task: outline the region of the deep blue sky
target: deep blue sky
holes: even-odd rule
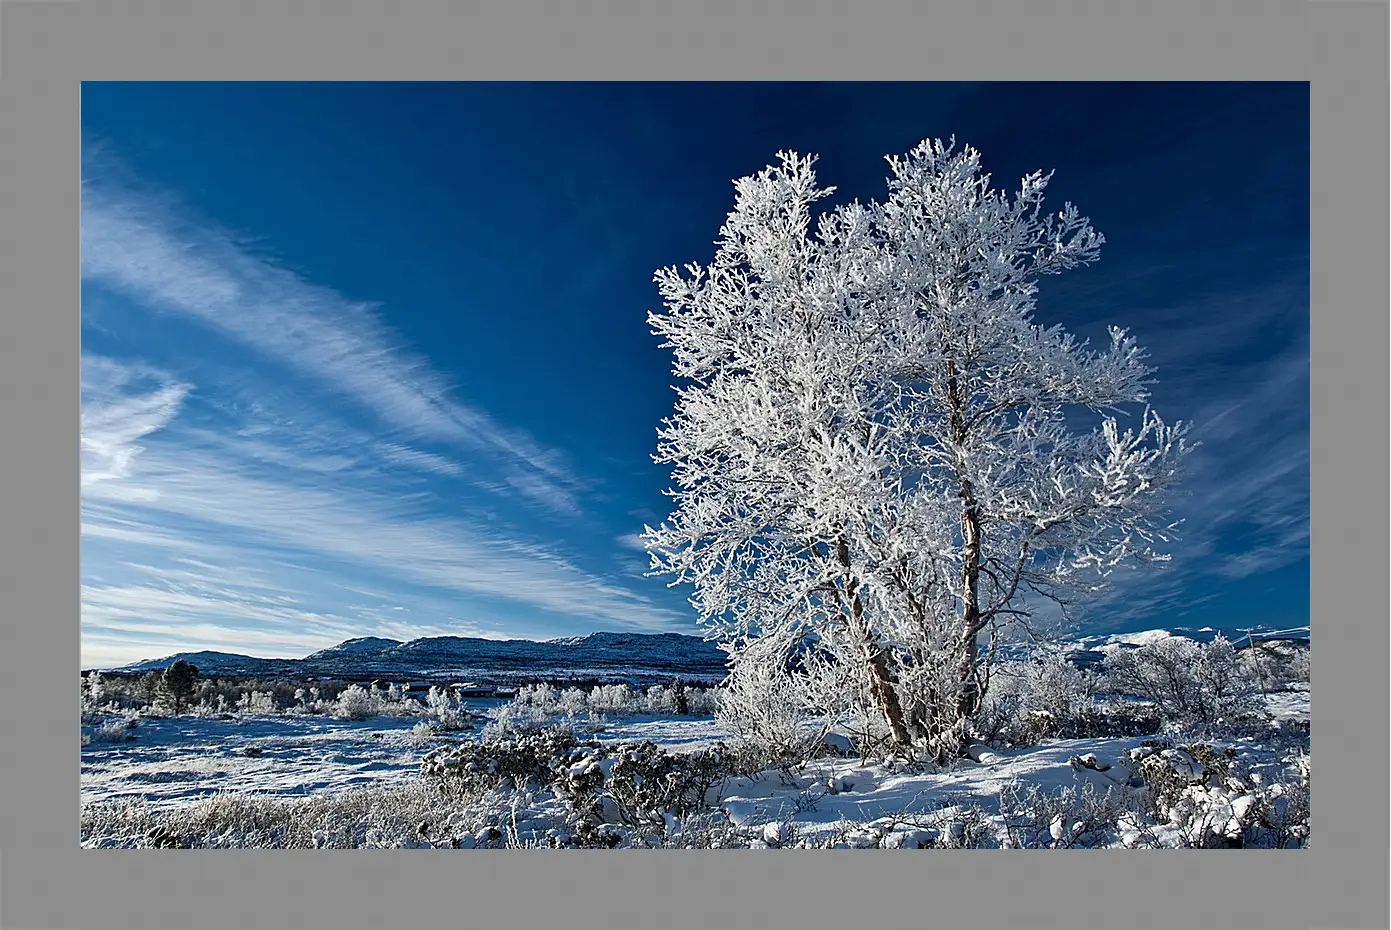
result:
[[[264,655],[300,655],[352,636],[482,635],[539,638],[603,629],[693,630],[685,591],[647,577],[632,535],[665,515],[667,474],[650,461],[659,419],[671,411],[669,360],[645,325],[656,267],[709,259],[737,177],[759,170],[782,149],[819,153],[818,176],[847,199],[884,195],[885,156],[937,135],[975,145],[1000,187],[1035,169],[1055,169],[1048,205],[1072,200],[1108,239],[1099,264],[1042,282],[1038,319],[1096,338],[1112,323],[1132,328],[1159,369],[1153,404],[1167,418],[1191,420],[1202,443],[1175,513],[1188,521],[1170,571],[1132,579],[1084,616],[1091,629],[1308,623],[1309,110],[1307,84],[570,84],[87,84],[83,85],[84,664],[107,664],[201,647]]]

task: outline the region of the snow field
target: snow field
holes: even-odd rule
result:
[[[115,818],[131,827],[164,817],[213,817],[212,810],[286,802],[279,816],[294,822],[298,811],[371,809],[356,821],[364,824],[400,808],[424,821],[435,819],[434,836],[388,823],[371,836],[327,833],[306,845],[446,846],[545,845],[563,832],[564,804],[546,791],[520,791],[453,805],[442,804],[419,774],[420,758],[429,748],[468,737],[467,733],[423,739],[413,734],[411,719],[379,718],[355,723],[317,717],[280,716],[226,720],[187,717],[143,719],[130,742],[89,744],[82,749],[83,808],[132,802],[134,811]],[[1049,740],[1030,747],[976,751],[979,761],[963,760],[944,770],[889,765],[833,755],[811,761],[795,774],[771,772],[726,779],[707,799],[726,843],[759,847],[802,846],[918,848],[924,845],[994,845],[1006,834],[1001,799],[1033,789],[1049,797],[1068,790],[1125,803],[1136,791],[1126,785],[1141,738]],[[692,752],[728,738],[714,719],[643,715],[617,721],[588,736],[608,745],[650,740],[670,752]],[[1288,755],[1248,737],[1230,742],[1246,766],[1273,783],[1288,775]],[[144,830],[124,835],[115,831],[83,837],[88,846],[138,845],[150,841]],[[1271,708],[1288,717],[1307,716],[1308,693],[1272,695]],[[1159,845],[1178,845],[1183,837],[1176,827],[1159,823],[1148,831]],[[238,845],[246,840],[223,832],[203,837],[210,845]],[[1238,808],[1255,802],[1239,794],[1211,800]],[[663,845],[682,845],[681,825],[671,823]],[[1140,842],[1140,830],[1121,831],[1111,845]],[[492,806],[503,824],[487,824]],[[1053,829],[1070,833],[1076,825],[1059,823]],[[843,748],[843,738],[831,737],[832,748]],[[289,842],[263,836],[260,843]]]

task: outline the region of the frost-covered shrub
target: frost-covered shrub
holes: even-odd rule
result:
[[[974,721],[974,727],[978,737],[987,741],[999,740],[1015,745],[1029,745],[1043,738],[1072,738],[1092,734],[1099,728],[1097,719],[1100,715],[1094,699],[1094,683],[1090,675],[1078,668],[1059,653],[1046,653],[1033,659],[998,663],[992,670],[986,695]]]
[[[1230,642],[1220,636],[1208,644],[1200,644],[1183,637],[1171,636],[1131,649],[1114,648],[1107,652],[1102,665],[1107,687],[1113,691],[1136,696],[1152,702],[1163,717],[1172,722],[1231,723],[1253,713],[1257,706],[1257,690],[1251,678],[1241,670],[1237,653]]]
[[[561,762],[568,762],[572,753],[580,744],[572,731],[554,727],[536,732],[495,738],[486,735],[482,739],[470,740],[448,749],[431,750],[422,760],[421,773],[429,777],[457,779],[465,783],[485,787],[521,787],[531,782],[544,786],[554,782]]]
[[[244,714],[267,715],[278,713],[279,709],[271,692],[259,691],[245,693],[238,702],[237,707],[238,712]]]
[[[717,688],[698,687],[687,687],[685,691],[687,706],[687,713],[695,715],[715,715],[719,706],[719,696]]]
[[[589,712],[589,701],[588,694],[580,688],[572,687],[560,692],[553,705],[560,714],[567,717],[577,717]]]
[[[709,793],[732,774],[743,773],[736,753],[722,745],[687,753],[670,753],[650,742],[608,746],[577,740],[572,732],[556,729],[502,738],[484,738],[428,753],[422,763],[422,775],[457,782],[479,791],[494,790],[550,793],[562,804],[568,835],[556,836],[553,845],[602,849],[622,845],[649,847],[674,844],[685,823],[710,813]]]
[[[151,672],[141,677],[107,674],[94,670],[81,679],[81,705],[85,720],[91,720],[101,714],[131,712],[151,707],[159,697],[159,673]]]
[[[418,743],[425,743],[439,738],[445,731],[443,726],[437,720],[429,719],[416,723],[411,730],[412,739]]]
[[[973,726],[978,738],[988,743],[1003,742],[1012,745],[1028,745],[1038,738],[1026,719],[1026,698],[1023,677],[1009,674],[1008,667],[992,675],[990,686],[974,719]]]
[[[496,710],[494,730],[499,733],[532,731],[556,724],[579,725],[583,719],[591,729],[601,725],[606,718],[646,713],[662,714],[715,713],[716,698],[710,689],[693,688],[679,684],[671,686],[656,685],[636,693],[627,684],[599,685],[588,691],[575,687],[560,689],[546,683],[521,686],[511,702]]]
[[[652,825],[665,828],[672,818],[681,819],[706,807],[708,793],[717,784],[735,773],[737,764],[725,746],[719,746],[688,753],[669,753],[649,741],[619,747],[612,756],[614,761],[607,779],[608,790],[625,822],[635,825]]]
[[[1266,692],[1281,691],[1308,685],[1310,676],[1309,661],[1310,650],[1307,644],[1296,641],[1276,639],[1251,643],[1238,651],[1240,670],[1252,680],[1257,689]]]
[[[519,687],[512,703],[519,705],[528,705],[546,709],[552,708],[557,705],[559,693],[557,689],[548,683],[531,684]]]
[[[108,720],[92,728],[88,734],[90,743],[117,743],[129,741],[135,739],[135,734],[130,731],[136,727],[136,720],[132,717],[118,717]]]
[[[640,705],[637,697],[628,685],[620,684],[596,686],[589,695],[589,708],[599,712],[631,713],[638,709]]]
[[[485,739],[492,740],[539,732],[559,727],[574,731],[574,719],[553,708],[513,701],[499,707],[494,711],[493,718],[483,727],[482,734]]]
[[[648,688],[643,694],[642,707],[645,712],[657,714],[677,714],[677,694],[673,689],[660,685],[655,685]]]
[[[822,752],[824,736],[831,726],[826,719],[815,720],[806,698],[806,677],[790,670],[783,662],[771,660],[762,654],[762,642],[747,647],[731,665],[727,678],[720,689],[717,719],[741,743],[764,758],[769,765],[797,766]]]
[[[189,711],[193,716],[208,718],[215,717],[232,716],[235,709],[233,705],[228,702],[224,694],[215,694],[210,698],[206,696],[200,699],[198,703],[192,706]]]
[[[720,815],[709,806],[711,791],[733,775],[743,773],[738,753],[721,744],[689,753],[670,753],[651,742],[624,744],[615,748],[593,747],[575,750],[570,764],[560,766],[552,790],[567,803],[579,844],[605,846],[617,843],[642,846],[697,846],[705,849],[723,829],[715,829],[711,821]],[[682,835],[689,829],[705,834],[704,841]]]
[[[1294,650],[1287,668],[1291,683],[1300,683],[1307,686],[1311,680],[1310,657],[1311,648],[1302,648]]]
[[[1259,781],[1248,776],[1248,781],[1256,781],[1258,801],[1254,808],[1253,824],[1247,828],[1247,845],[1275,848],[1308,848],[1310,832],[1310,755],[1301,752],[1296,759],[1293,773],[1288,777],[1267,786],[1260,785]]]
[[[374,710],[371,696],[366,689],[358,685],[353,685],[340,693],[333,706],[332,713],[334,717],[343,720],[357,721],[367,719],[373,716]]]
[[[1220,749],[1204,744],[1176,746],[1166,741],[1147,741],[1131,753],[1134,770],[1145,786],[1145,818],[1121,822],[1123,845],[1192,848],[1290,848],[1307,846],[1309,834],[1309,756],[1301,751],[1294,760],[1293,773],[1269,783],[1261,773],[1241,770],[1235,749]]]
[[[1000,808],[1010,847],[1023,849],[1044,848],[1090,848],[1116,845],[1119,837],[1119,823],[1135,806],[1118,788],[1100,792],[1092,782],[1084,782],[1080,788],[1070,786],[1050,795],[1037,786],[1022,787],[1017,784],[1003,786],[1000,796]]]
[[[326,710],[336,718],[346,720],[363,720],[379,716],[411,717],[434,712],[424,707],[418,702],[407,697],[398,689],[395,701],[390,690],[376,687],[367,688],[354,683],[340,691]],[[313,693],[315,689],[311,689],[311,702],[307,709],[313,713],[321,702]],[[450,695],[440,699],[440,706],[447,709],[455,706]],[[458,717],[448,717],[457,723]]]
[[[427,705],[429,714],[441,729],[450,731],[466,729],[473,725],[475,717],[467,708],[462,698],[450,691],[433,685],[427,695]]]
[[[557,726],[573,729],[579,716],[585,713],[588,705],[584,692],[576,688],[560,690],[549,684],[523,685],[512,700],[496,709],[492,720],[484,727],[484,736],[491,739],[536,732]]]
[[[1222,785],[1235,754],[1232,749],[1220,750],[1204,743],[1177,746],[1166,740],[1147,740],[1129,754],[1136,773],[1145,782],[1151,811],[1162,819],[1168,817],[1172,808],[1187,796],[1190,786]]]

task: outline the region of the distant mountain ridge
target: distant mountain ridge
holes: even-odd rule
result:
[[[467,681],[499,685],[531,680],[624,680],[642,685],[681,677],[691,681],[718,681],[724,677],[726,656],[717,646],[696,636],[674,633],[655,634],[598,632],[585,635],[547,640],[493,640],[473,637],[443,636],[403,641],[378,637],[353,638],[300,659],[269,659],[212,651],[182,653],[105,670],[128,674],[164,669],[180,658],[197,666],[202,674],[268,678],[330,678],[361,680]],[[1205,643],[1222,634],[1240,647],[1250,640],[1282,639],[1308,644],[1309,627],[1284,629],[1257,628],[1233,630],[1179,628],[1081,636],[1061,640],[1058,644],[1076,665],[1094,665],[1109,648],[1131,648],[1173,635]],[[1002,658],[1023,653],[1023,645],[1002,645]]]
[[[107,670],[130,673],[164,669],[179,659],[194,663],[202,674],[273,678],[310,678],[458,680],[500,684],[521,680],[614,679],[649,682],[681,677],[691,680],[719,681],[725,674],[725,654],[714,645],[696,636],[675,633],[653,634],[603,632],[546,641],[520,640],[495,640],[472,637],[442,636],[403,641],[379,637],[354,638],[299,659],[271,659],[208,651],[176,654]]]

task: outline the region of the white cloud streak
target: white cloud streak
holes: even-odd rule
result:
[[[90,180],[84,184],[82,211],[82,272],[84,279],[118,290],[151,307],[197,321],[355,400],[390,426],[424,439],[489,452],[520,476],[508,484],[541,505],[573,509],[577,485],[561,452],[542,447],[522,431],[503,426],[484,412],[451,398],[449,384],[424,358],[401,347],[370,306],[314,284],[243,249],[229,234],[183,221],[155,200]],[[445,459],[418,459],[437,472]]]

